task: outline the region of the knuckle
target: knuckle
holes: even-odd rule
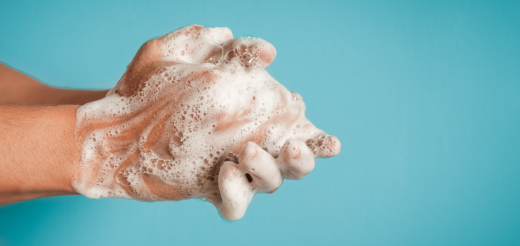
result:
[[[280,164],[281,163],[283,167],[283,174],[286,178],[293,179],[300,179],[312,171],[315,165],[314,159],[313,155],[307,147],[304,142],[297,140],[291,139],[286,142],[282,148],[281,154],[279,158],[281,158]]]
[[[282,179],[281,172],[274,159],[271,155],[262,149],[256,144],[252,142],[248,142],[241,151],[239,155],[239,165],[243,167],[244,171],[249,182],[255,188],[257,192],[267,192],[272,190],[281,185]]]

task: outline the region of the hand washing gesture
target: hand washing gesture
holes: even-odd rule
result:
[[[311,124],[304,116],[305,106],[299,94],[291,93],[268,74],[264,69],[275,59],[276,51],[272,45],[261,39],[232,39],[231,31],[226,28],[208,28],[192,25],[147,42],[142,46],[117,85],[103,99],[81,106],[77,111],[76,135],[82,142],[81,163],[73,181],[75,190],[89,198],[110,197],[121,197],[149,201],[203,198],[213,203],[225,219],[235,220],[241,218],[254,194],[258,192],[274,192],[282,183],[282,179],[300,179],[314,169],[314,157],[332,157],[340,152],[340,143],[337,138],[326,134]]]

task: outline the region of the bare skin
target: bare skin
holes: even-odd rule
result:
[[[102,184],[111,189],[123,191],[126,195],[111,193],[115,197],[125,197],[147,201],[162,200],[179,200],[191,198],[206,198],[216,206],[226,218],[235,220],[243,216],[245,208],[238,209],[232,205],[236,199],[215,189],[215,185],[195,189],[187,189],[161,171],[180,158],[164,151],[175,147],[180,139],[170,127],[181,129],[186,126],[176,124],[176,110],[190,103],[188,99],[202,90],[211,89],[216,85],[226,82],[225,74],[234,73],[232,67],[226,62],[238,59],[246,74],[250,67],[264,68],[274,60],[276,52],[270,43],[264,42],[233,40],[230,31],[215,36],[199,26],[189,26],[172,33],[145,43],[138,52],[120,81],[107,95],[123,99],[153,101],[133,109],[130,114],[116,115],[89,120],[80,120],[77,115],[84,112],[76,106],[49,106],[31,107],[27,105],[83,104],[103,98],[107,91],[90,91],[58,89],[47,86],[4,65],[0,66],[0,103],[25,105],[21,106],[0,106],[0,131],[10,133],[0,136],[0,165],[7,175],[0,176],[0,204],[4,204],[47,196],[76,194],[70,180],[82,180],[89,187]],[[234,132],[252,123],[252,112],[256,111],[253,100],[234,111],[205,110],[204,115],[213,115],[217,122],[213,125],[215,134],[229,136],[226,141],[218,141],[219,146],[211,168],[196,174],[220,186],[245,187],[244,192],[275,192],[283,178],[300,179],[314,168],[314,157],[332,157],[340,152],[340,144],[337,138],[327,135],[303,118],[304,105],[297,94],[292,95],[283,88],[272,92],[280,94],[273,112],[273,118],[258,125],[244,139],[233,139]],[[176,39],[184,36],[208,38],[221,45],[205,47],[203,55],[186,49],[187,54],[192,53],[192,61],[176,61],[175,56]],[[92,134],[121,124],[127,125],[124,130],[105,138],[98,138],[96,155],[80,165],[82,143],[93,138]],[[177,67],[181,70],[191,71],[188,75],[172,80],[172,84],[150,93],[146,87],[154,86],[152,77]],[[146,191],[134,188],[127,177],[129,170],[142,170],[136,176],[146,187]],[[108,177],[101,175],[110,156],[121,160]],[[266,151],[264,147],[267,139],[285,141],[285,145]],[[150,164],[142,161],[152,155],[158,157],[163,164],[153,164],[158,171],[150,171]],[[203,129],[209,120],[199,116],[188,124]],[[295,122],[302,122],[302,133],[294,135],[289,130],[295,127]],[[268,133],[276,126],[285,129],[283,134]],[[171,56],[164,56],[164,44],[172,44],[168,48]],[[239,165],[227,161],[233,154]],[[257,165],[268,165],[267,170],[254,172],[263,168]],[[141,147],[132,146],[137,139]],[[244,96],[236,93],[237,100]],[[248,50],[259,51],[249,54]]]
[[[74,137],[75,117],[77,106],[72,105],[64,106],[40,106],[36,107],[24,106],[11,106],[1,105],[0,111],[0,157],[1,174],[0,179],[0,205],[38,198],[52,196],[77,194],[70,183],[79,163],[79,148]]]
[[[80,105],[103,98],[106,94],[108,90],[83,90],[67,89],[52,87],[45,84],[2,63],[0,63],[0,104],[12,104],[28,106],[31,105]]]
[[[80,105],[103,98],[108,91],[62,89],[49,86],[4,64],[0,63],[0,133],[0,165],[1,169],[0,182],[0,205],[44,197],[63,195],[72,195],[79,194],[71,187],[71,180],[79,164],[79,148],[74,133],[76,110]]]

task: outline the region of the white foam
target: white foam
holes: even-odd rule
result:
[[[84,138],[80,169],[76,174],[73,185],[78,192],[90,198],[119,197],[150,201],[192,198],[205,198],[222,210],[223,196],[234,201],[235,212],[221,212],[225,218],[234,219],[241,217],[256,190],[252,188],[243,173],[235,183],[229,182],[228,187],[219,187],[219,174],[221,166],[225,161],[236,161],[243,146],[248,142],[255,142],[272,156],[277,157],[283,144],[289,139],[307,140],[324,133],[312,125],[304,116],[305,106],[299,95],[290,92],[267,73],[261,61],[252,61],[266,46],[262,39],[240,39],[229,45],[250,47],[241,57],[229,57],[222,39],[230,29],[217,29],[203,29],[207,37],[194,37],[182,34],[176,34],[166,38],[162,48],[164,60],[182,63],[165,67],[146,81],[146,85],[136,95],[123,97],[112,90],[106,98],[81,106],[77,112],[77,134]],[[208,59],[204,55],[212,52],[216,58]],[[195,48],[190,49],[181,48],[187,44]]]

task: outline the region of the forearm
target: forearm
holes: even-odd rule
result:
[[[26,200],[50,196],[76,194],[71,185],[71,180],[78,165],[80,156],[78,144],[74,136],[75,119],[77,106],[57,106],[37,107],[5,106],[0,105],[0,204],[6,204]]]
[[[98,100],[104,97],[108,91],[105,90],[82,90],[55,88],[44,84],[33,78],[11,68],[0,62],[0,103],[8,104],[27,105],[82,105],[92,101]]]

